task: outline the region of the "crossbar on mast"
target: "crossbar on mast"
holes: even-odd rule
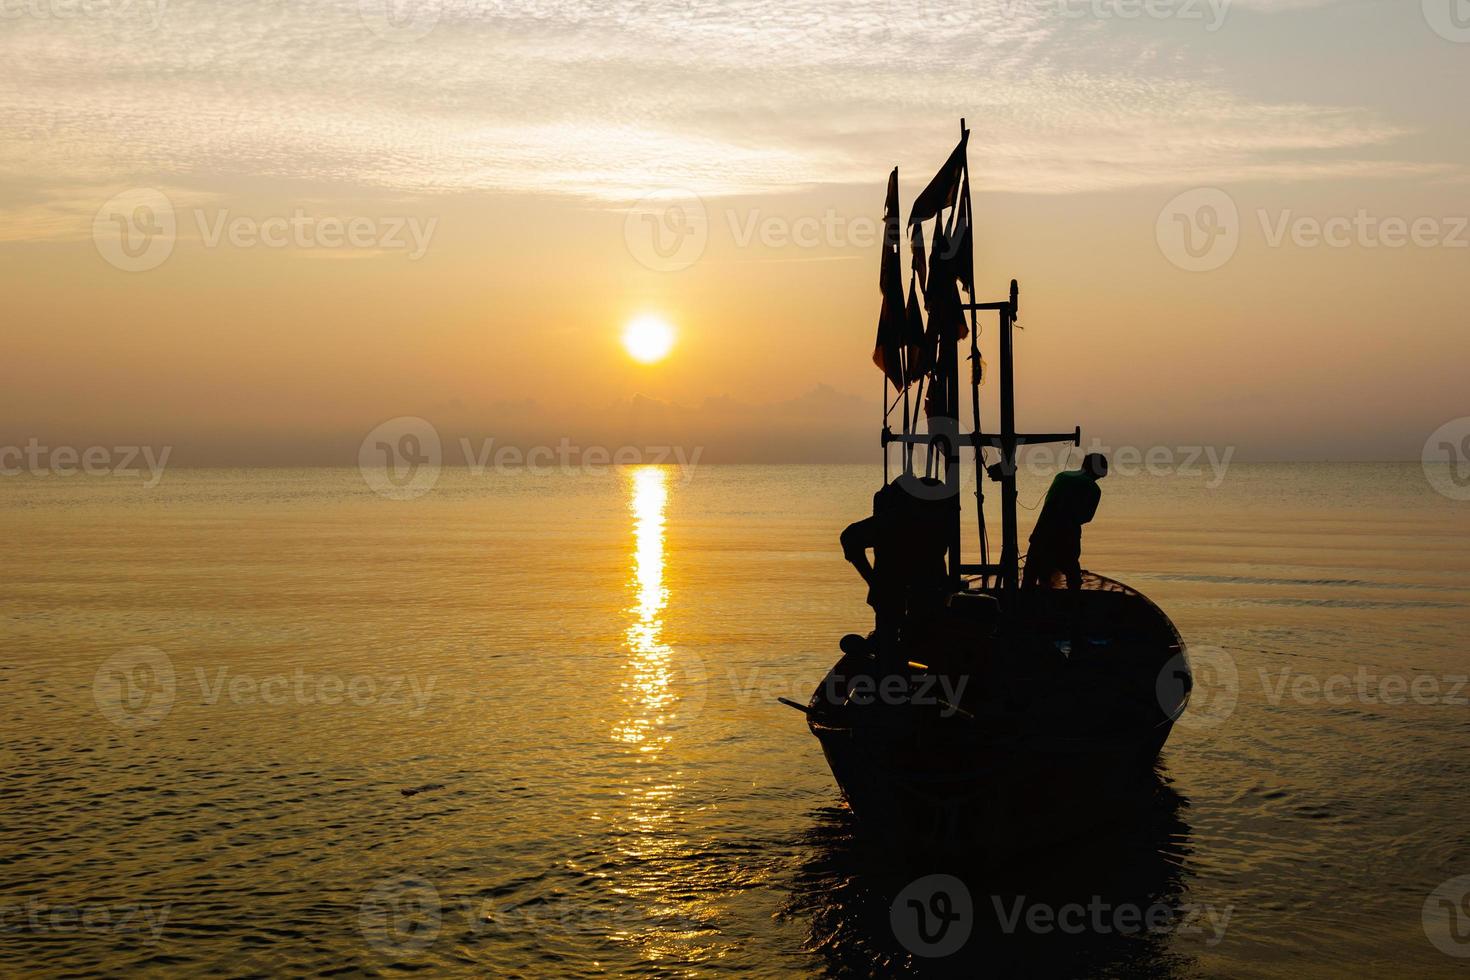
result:
[[[1003,592],[1010,596],[1019,586],[1019,558],[1017,504],[1017,450],[1020,445],[1069,442],[1081,445],[1080,426],[1069,433],[1017,433],[1015,425],[1013,328],[1018,314],[1019,292],[1017,280],[1011,279],[1008,299],[1000,301],[959,303],[959,310],[969,311],[972,334],[972,357],[978,357],[976,312],[993,311],[999,312],[1000,382],[1000,433],[979,432],[979,372],[972,370],[971,381],[976,431],[961,433],[958,429],[959,401],[958,338],[947,338],[931,383],[931,397],[937,397],[944,419],[930,419],[949,429],[918,434],[917,419],[923,399],[915,406],[912,421],[905,405],[903,434],[896,434],[887,426],[887,408],[881,437],[887,478],[887,447],[894,442],[908,447],[923,445],[941,450],[947,495],[955,500],[955,510],[947,544],[950,584],[957,590],[962,587],[961,574],[995,575]],[[1002,456],[998,468],[1001,486],[1003,538],[999,564],[966,564],[961,561],[959,487],[959,450],[966,447],[976,452],[976,487],[977,519],[984,530],[981,449],[997,448]],[[965,202],[971,235],[974,227],[973,203],[967,198]],[[968,159],[964,161],[965,186],[968,192]],[[969,133],[962,118],[961,135],[963,141]],[[885,382],[884,403],[887,407],[887,388]],[[907,400],[907,384],[901,398]]]

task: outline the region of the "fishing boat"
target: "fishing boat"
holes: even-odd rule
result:
[[[884,371],[884,484],[896,453],[904,475],[921,481],[941,504],[944,559],[942,599],[928,614],[906,619],[896,661],[877,632],[843,638],[841,656],[805,705],[785,702],[802,710],[860,827],[891,841],[993,858],[1054,845],[1152,785],[1154,765],[1175,721],[1186,708],[1192,684],[1184,641],[1167,615],[1139,591],[1112,579],[1086,571],[1080,590],[1022,586],[1017,517],[1017,460],[1019,447],[1044,443],[1081,444],[1081,431],[1024,434],[1016,429],[1013,336],[1020,310],[1017,282],[1000,301],[982,302],[975,296],[967,129],[962,119],[960,144],[914,203],[908,224],[914,263],[906,305],[899,270],[897,170],[889,178],[881,286],[884,298],[875,360]],[[990,432],[981,425],[981,314],[998,317],[998,425]],[[962,556],[961,454],[973,460],[978,561]],[[983,503],[987,482],[998,484],[1002,525],[999,558],[992,564]],[[960,426],[960,350],[968,343],[971,428]],[[928,322],[916,307],[921,287]],[[927,256],[923,228],[933,221]]]

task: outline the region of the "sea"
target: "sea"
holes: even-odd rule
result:
[[[799,710],[837,656],[840,636],[872,627],[862,584],[840,554],[839,532],[867,512],[882,472],[873,465],[700,465],[440,471],[402,492],[349,469],[168,469],[157,483],[124,475],[0,477],[0,730],[5,758],[0,856],[0,972],[13,976],[229,976],[450,975],[508,977],[1070,976],[1464,976],[1470,973],[1470,502],[1441,491],[1419,463],[1204,465],[1114,472],[1084,538],[1083,566],[1142,590],[1174,619],[1194,662],[1196,697],[1163,748],[1147,813],[990,872],[860,833]],[[1047,482],[1024,474],[1020,498],[1023,536]],[[978,554],[978,533],[966,524],[966,561]],[[1079,827],[1093,805],[1078,795]]]

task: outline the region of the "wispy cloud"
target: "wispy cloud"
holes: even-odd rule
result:
[[[933,162],[933,125],[967,115],[976,132],[976,179],[992,189],[1052,193],[1183,182],[1443,174],[1459,169],[1435,160],[1396,159],[1392,147],[1407,131],[1364,108],[1268,102],[1238,94],[1187,59],[1193,48],[1145,21],[1126,34],[1060,15],[1053,3],[871,0],[790,5],[758,0],[600,3],[595,0],[456,2],[138,0],[77,17],[20,16],[0,36],[0,57],[10,66],[0,84],[0,177],[13,187],[152,181],[213,188],[243,177],[301,178],[408,192],[477,189],[623,199],[669,185],[708,195],[790,190],[804,185],[870,181],[912,145],[919,166]],[[59,228],[58,201],[31,201],[28,228]],[[1242,0],[1260,9],[1301,5],[1279,0]]]

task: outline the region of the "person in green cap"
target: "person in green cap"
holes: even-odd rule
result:
[[[1082,582],[1080,559],[1082,526],[1092,520],[1102,495],[1097,482],[1108,474],[1108,462],[1101,453],[1089,453],[1084,458],[1081,469],[1059,473],[1052,482],[1036,524],[1031,534],[1023,578],[1023,588],[1049,587],[1052,577],[1058,573],[1065,574],[1069,590],[1080,590]]]

